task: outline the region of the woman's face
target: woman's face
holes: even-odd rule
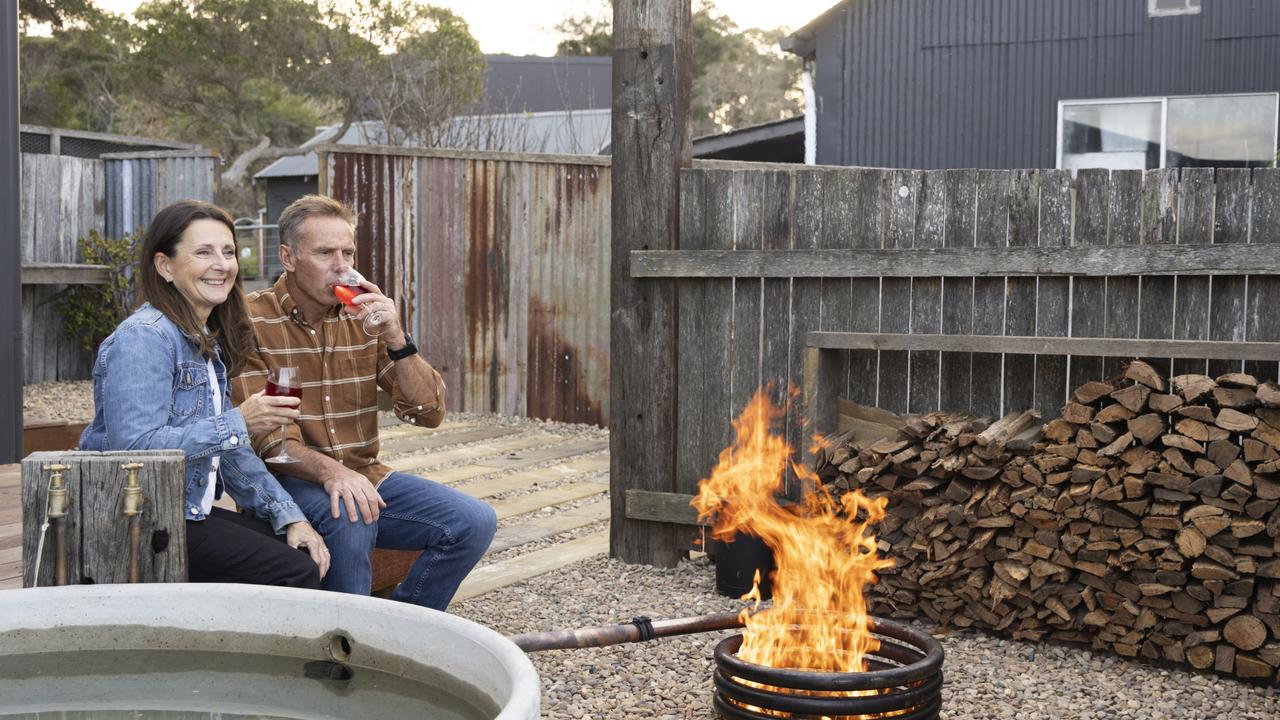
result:
[[[225,301],[231,292],[238,270],[235,242],[231,231],[223,223],[209,219],[197,219],[188,226],[175,248],[173,258],[158,252],[155,257],[156,268],[162,277],[171,282],[190,304],[201,319],[205,321],[213,308]]]

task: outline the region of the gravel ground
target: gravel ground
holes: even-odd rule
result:
[[[90,422],[93,418],[94,407],[91,381],[77,381],[73,382],[49,382],[24,386],[24,420],[54,420],[78,422]]]
[[[1215,676],[1170,670],[1076,648],[1011,641],[970,632],[939,634],[945,651],[944,717],[953,720],[1011,718],[1019,720],[1200,718],[1275,719],[1280,712],[1280,689],[1258,687]],[[599,557],[450,607],[450,611],[509,634],[626,622],[636,616],[671,618],[737,609],[741,602],[718,596],[714,590],[714,569],[705,558],[684,562],[672,570],[630,565]],[[650,717],[659,720],[709,720],[716,717],[709,704],[714,643],[730,633],[723,631],[603,648],[539,652],[531,655],[543,683],[543,717],[552,720]]]
[[[947,655],[944,717],[952,720],[1002,718],[1025,720],[1147,718],[1269,720],[1280,716],[1280,689],[1259,687],[1216,676],[1165,669],[1073,647],[1017,642],[972,632],[938,633]],[[673,618],[739,609],[741,602],[714,592],[714,569],[704,557],[667,569],[631,565],[596,557],[450,607],[450,611],[507,633],[532,632],[625,622],[634,617]],[[543,717],[553,720],[648,717],[657,720],[709,720],[715,717],[710,705],[713,646],[729,632],[716,632],[606,648],[540,652],[531,656],[543,679]],[[92,418],[92,391],[90,382],[35,384],[26,388],[23,407],[30,418],[88,421]],[[607,437],[607,432],[596,427],[454,412],[450,419],[484,425],[538,430],[568,437]],[[608,527],[604,522],[488,556],[484,563],[511,558]],[[605,479],[607,474],[585,473],[549,483]],[[591,498],[539,511],[545,514],[591,502]],[[491,476],[525,472],[530,467],[494,472]],[[504,520],[504,525],[528,520],[528,515]]]

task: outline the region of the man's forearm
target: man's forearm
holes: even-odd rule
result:
[[[285,445],[290,456],[296,458],[297,462],[284,466],[284,472],[288,475],[320,485],[333,478],[343,470],[347,468],[336,460],[295,440],[286,440]]]

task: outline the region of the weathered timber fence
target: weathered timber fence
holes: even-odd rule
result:
[[[1280,169],[1198,169],[1137,171],[1082,170],[1075,178],[1060,170],[992,171],[964,170],[929,171],[781,167],[738,170],[694,168],[683,172],[679,251],[632,253],[632,277],[679,278],[677,493],[628,492],[627,518],[664,522],[693,522],[686,501],[732,439],[730,421],[756,389],[772,381],[775,401],[802,385],[807,345],[847,348],[822,391],[899,413],[951,408],[994,417],[1014,410],[1038,408],[1047,420],[1057,415],[1071,387],[1115,373],[1126,356],[1034,354],[1039,338],[1080,338],[1047,346],[1066,352],[1086,338],[1188,341],[1169,356],[1145,357],[1164,373],[1247,371],[1263,379],[1277,379],[1277,362],[1251,351],[1223,359],[1222,345],[1201,344],[1204,354],[1194,360],[1197,341],[1280,342],[1280,276]],[[808,443],[802,406],[790,408],[785,432],[797,452]],[[1167,346],[1130,342],[1114,346],[1138,353]],[[862,335],[810,335],[817,331]]]
[[[56,295],[69,284],[103,281],[102,268],[83,266],[76,240],[93,229],[112,238],[144,228],[159,208],[185,197],[213,202],[216,191],[216,158],[211,152],[182,150],[104,155],[102,159],[36,154],[22,154],[21,238],[23,272],[22,307],[23,329],[24,383],[88,378],[93,354],[81,349],[78,339],[66,337],[56,307]]]
[[[323,190],[353,206],[357,214],[358,267],[398,301],[426,357],[446,378],[450,408],[603,425],[609,419],[609,353],[610,171],[608,158],[339,146],[322,146]]]

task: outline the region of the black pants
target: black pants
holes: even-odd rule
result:
[[[269,525],[255,517],[214,507],[210,515],[203,521],[185,521],[189,579],[193,582],[226,582],[320,589],[320,580],[318,567],[307,552],[289,547],[284,541],[284,535],[275,535]]]

